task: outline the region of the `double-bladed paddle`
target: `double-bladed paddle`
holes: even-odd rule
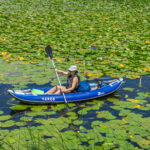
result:
[[[47,46],[46,46],[45,50],[49,58],[51,59],[54,69],[56,69],[55,62],[54,64],[53,58],[52,49],[49,45]],[[62,86],[57,72],[55,72],[60,86],[60,90],[62,91]],[[67,102],[64,92],[62,92],[63,94],[64,100],[66,104]]]

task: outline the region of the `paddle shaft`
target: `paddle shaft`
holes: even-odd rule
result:
[[[62,90],[62,86],[60,81],[59,76],[57,72],[55,72],[60,86],[60,89],[63,94],[64,100],[66,104],[67,102],[64,92]],[[52,62],[54,69],[56,69],[55,63],[54,63],[53,59],[50,58]]]

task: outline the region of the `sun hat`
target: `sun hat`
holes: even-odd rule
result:
[[[75,65],[71,65],[69,69],[67,70],[72,71],[77,71],[78,73],[77,66]]]

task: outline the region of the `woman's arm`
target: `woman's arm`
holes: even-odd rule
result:
[[[68,75],[68,72],[62,71],[63,70],[54,69],[54,71],[61,74]]]
[[[74,90],[76,86],[76,85],[78,82],[78,77],[75,77],[73,80],[72,87],[69,88],[63,91],[64,92],[68,92],[68,93]]]

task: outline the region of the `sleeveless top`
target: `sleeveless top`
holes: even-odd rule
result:
[[[72,87],[73,80],[76,76],[78,78],[78,82],[75,87],[73,91],[70,92],[77,92],[80,82],[80,78],[76,73],[75,75],[71,76],[73,75],[68,76],[67,79],[67,84],[66,88],[68,88]]]

